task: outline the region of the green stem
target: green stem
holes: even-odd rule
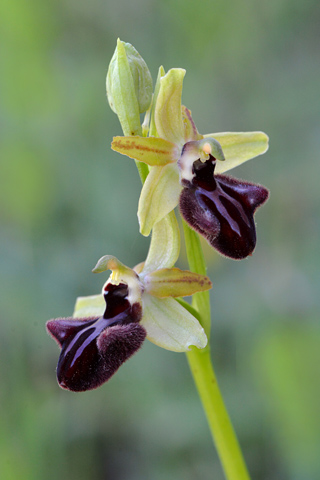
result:
[[[136,167],[137,167],[142,184],[144,184],[149,172],[148,165],[145,164],[139,161],[135,160]],[[130,136],[133,129],[135,125],[132,125],[132,128],[129,122],[129,127],[123,122],[121,121],[120,117],[118,117],[123,131],[124,136]],[[140,129],[138,131],[137,136],[138,134],[142,135],[142,130],[140,125]]]
[[[187,357],[189,364],[207,419],[210,430],[220,458],[225,474],[226,480],[248,480],[250,479],[242,454],[239,444],[222,397],[212,365],[210,355],[210,347],[208,346],[202,350],[193,347],[191,351],[187,352]],[[200,241],[198,235],[183,221],[188,260],[190,269],[191,270],[201,274],[206,274],[206,267]],[[210,323],[210,301],[208,292],[199,292],[193,296],[193,300],[192,304],[198,311],[201,317],[203,326],[209,339]]]
[[[187,354],[189,365],[204,408],[213,439],[217,449],[227,480],[249,480],[249,476],[245,465],[237,439],[223,401],[210,359],[210,350],[209,345],[204,349],[200,350],[194,347]],[[186,247],[190,270],[203,275],[206,275],[206,265],[198,235],[183,221]],[[193,297],[192,304],[192,308],[196,309],[200,315],[201,323],[206,332],[208,340],[210,336],[210,298],[208,292],[197,292]],[[133,131],[141,135],[142,133],[141,127],[136,128],[136,124],[131,124],[130,115],[125,115],[126,122],[120,120],[123,129],[124,135],[131,135]],[[148,166],[140,162],[135,161],[143,184],[149,172]]]
[[[142,183],[143,185],[149,173],[148,165],[145,164],[145,163],[135,160],[136,168],[137,166],[138,172]]]
[[[189,266],[190,270],[201,275],[206,275],[207,271],[206,265],[199,238],[196,232],[189,227],[187,223],[183,221],[183,225],[186,249]],[[211,320],[210,307],[210,296],[208,291],[204,292],[199,292],[193,295],[192,300],[192,305],[199,313],[202,319],[201,323],[209,339],[210,335]]]

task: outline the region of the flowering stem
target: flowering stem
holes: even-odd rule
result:
[[[149,173],[149,170],[147,165],[139,161],[135,160],[136,165],[142,183],[143,185]]]
[[[204,349],[200,350],[194,347],[187,353],[187,357],[194,380],[205,411],[209,427],[221,461],[225,474],[227,480],[249,480],[249,476],[238,441],[232,425],[222,397],[212,365],[210,354],[210,347],[208,346]],[[187,253],[190,270],[200,274],[206,275],[206,267],[200,241],[198,236],[184,221],[183,223]],[[199,292],[193,296],[192,306],[196,308],[201,316],[202,324],[209,339],[210,327],[210,302],[208,292]]]
[[[146,164],[139,161],[135,160],[135,163],[142,183],[143,185],[149,172],[148,166]],[[131,129],[126,126],[126,124],[124,124],[118,116],[123,132],[124,136],[130,136],[134,126],[134,124]],[[137,134],[143,135],[142,134],[142,130],[140,127],[140,129]],[[129,126],[130,128],[130,124],[129,122]]]
[[[237,439],[223,401],[211,362],[209,345],[201,350],[194,347],[187,354],[189,365],[200,397],[206,414],[211,433],[217,449],[225,474],[227,480],[250,480]],[[197,234],[184,222],[183,223],[187,253],[190,270],[199,274],[206,275],[206,266],[199,238]],[[209,340],[211,319],[210,310],[210,299],[209,294],[206,290],[205,292],[199,292],[193,295],[192,307],[196,309],[200,316],[202,325]],[[148,166],[136,160],[136,163],[142,183],[143,184],[149,172]],[[119,118],[123,131],[124,135],[129,136],[133,130],[130,126],[126,126]],[[142,131],[136,134],[142,134]]]
[[[207,269],[199,238],[196,232],[190,228],[188,224],[183,220],[184,235],[188,261],[190,270],[201,275],[206,275]],[[201,317],[201,323],[205,331],[208,338],[210,337],[211,316],[210,311],[210,300],[209,291],[205,291],[203,292],[199,292],[193,295],[192,300],[192,305],[199,313]]]

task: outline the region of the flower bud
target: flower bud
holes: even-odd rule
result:
[[[131,44],[123,42],[118,39],[116,49],[110,63],[107,75],[106,85],[107,91],[107,97],[111,108],[118,116],[125,135],[141,135],[140,114],[145,112],[149,108],[152,98],[152,92],[153,88],[151,74],[145,62],[136,50]]]

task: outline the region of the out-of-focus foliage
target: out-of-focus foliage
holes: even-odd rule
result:
[[[59,351],[43,329],[47,318],[71,315],[76,296],[98,293],[106,277],[89,273],[100,256],[112,253],[131,267],[145,258],[149,241],[139,236],[136,214],[140,183],[133,162],[109,150],[112,136],[121,134],[120,125],[105,100],[105,74],[118,37],[133,44],[145,59],[155,80],[158,66],[187,68],[183,101],[191,109],[199,131],[238,131],[263,130],[271,136],[269,153],[241,167],[234,175],[265,184],[272,191],[269,202],[257,215],[258,245],[253,257],[240,263],[222,259],[205,246],[213,285],[213,355],[218,377],[253,477],[257,480],[310,480],[320,477],[319,398],[319,243],[320,237],[319,206],[319,118],[319,37],[320,3],[315,0],[275,0],[264,2],[225,0],[196,2],[177,0],[66,1],[6,0],[0,3],[1,76],[0,145],[1,288],[0,349],[0,454],[1,476],[7,480],[108,479],[223,479],[219,462],[213,451],[207,426],[183,355],[170,353],[148,343],[111,381],[96,391],[76,395],[59,389],[53,374]]]

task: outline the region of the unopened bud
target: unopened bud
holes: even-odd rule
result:
[[[106,83],[108,100],[111,108],[118,116],[125,135],[141,135],[140,113],[144,113],[149,108],[152,97],[152,79],[148,68],[145,62],[136,50],[131,44],[123,42],[118,39],[117,46],[109,66]]]

